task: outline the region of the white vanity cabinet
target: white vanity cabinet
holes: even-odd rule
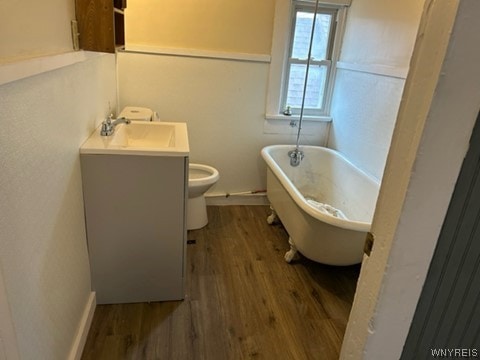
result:
[[[80,153],[81,162],[87,237],[92,279],[92,286],[99,304],[145,302],[184,299],[186,239],[186,206],[188,186],[188,156],[157,156]]]

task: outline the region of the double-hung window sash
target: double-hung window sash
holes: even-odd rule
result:
[[[313,38],[308,80],[305,96],[304,114],[314,116],[326,115],[326,105],[332,62],[332,53],[337,13],[337,9],[326,7],[319,7],[316,18],[315,31]],[[286,71],[286,84],[283,96],[283,108],[290,107],[292,114],[299,114],[301,109],[310,42],[314,16],[315,4],[296,0],[294,9],[292,22],[293,26],[291,34],[289,54]]]

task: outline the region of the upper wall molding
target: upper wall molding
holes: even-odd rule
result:
[[[96,57],[108,55],[109,54],[83,51],[74,51],[76,52],[71,52],[47,56],[38,57],[14,62],[10,63],[0,64],[0,86],[8,83],[61,68],[85,61],[89,60]]]
[[[343,69],[360,72],[368,73],[376,75],[385,76],[403,79],[406,79],[409,69],[408,67],[398,67],[376,64],[369,64],[351,63],[338,61],[336,64],[337,69]]]
[[[270,63],[271,55],[245,53],[223,52],[195,49],[171,48],[165,48],[143,45],[127,45],[125,50],[119,50],[120,52],[139,53],[156,55],[179,56],[183,57],[204,58],[212,59],[231,60],[253,62]]]
[[[339,6],[343,5],[346,6],[350,6],[352,1],[350,0],[320,0],[319,3],[321,5],[330,5]],[[307,3],[314,3],[317,1],[313,0],[295,0],[300,3],[302,2]]]

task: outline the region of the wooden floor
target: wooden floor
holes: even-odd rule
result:
[[[354,294],[360,266],[342,267],[325,266],[302,258],[289,265],[282,259],[288,247],[288,236],[281,225],[267,225],[268,206],[227,206],[222,207],[208,207],[209,224],[201,230],[189,231],[188,238],[197,242],[187,246],[187,280],[186,297],[184,301],[97,306],[82,359],[161,359],[172,360],[195,359],[219,360],[240,359],[294,360],[319,359],[338,359],[341,343]]]

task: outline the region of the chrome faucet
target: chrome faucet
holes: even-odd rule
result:
[[[130,124],[130,120],[124,117],[113,119],[113,114],[109,114],[111,115],[103,121],[102,124],[100,134],[102,136],[109,136],[113,134],[116,126],[117,125],[121,123]]]
[[[294,167],[298,166],[303,159],[304,158],[304,154],[303,151],[302,151],[297,148],[296,148],[293,150],[288,152],[288,156],[290,157],[290,164],[293,168]]]

